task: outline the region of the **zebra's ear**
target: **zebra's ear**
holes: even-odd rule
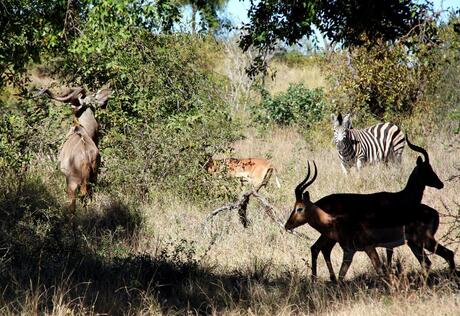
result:
[[[337,127],[341,125],[342,123],[342,117],[340,113],[339,113],[337,117],[335,114],[331,114],[331,121],[334,127]]]
[[[352,127],[351,115],[350,113],[346,115],[345,116],[343,120],[343,124],[345,127],[346,128],[351,129]]]
[[[337,119],[336,115],[333,113],[332,113],[330,117],[331,117],[331,123],[334,124],[335,124],[335,123]]]

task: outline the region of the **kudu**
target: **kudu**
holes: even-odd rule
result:
[[[264,179],[269,178],[273,172],[277,187],[280,188],[280,182],[277,176],[275,167],[268,160],[257,158],[235,159],[237,158],[228,158],[226,159],[210,159],[205,166],[206,170],[210,173],[221,172],[225,172],[232,177],[240,178],[244,181],[249,183],[256,187],[263,183]]]
[[[95,118],[93,105],[98,105],[104,109],[110,94],[110,89],[99,90],[96,94],[88,94],[84,88],[79,87],[74,89],[66,95],[62,96],[57,96],[48,89],[42,90],[38,95],[46,94],[51,98],[57,101],[71,104],[74,117],[74,123],[67,135],[67,138],[62,147],[59,155],[60,169],[66,177],[67,193],[70,200],[70,210],[75,211],[77,192],[78,188],[82,199],[86,198],[89,194],[90,184],[95,184],[100,156],[98,148],[98,123]]]
[[[382,273],[382,268],[375,247],[392,247],[402,244],[407,237],[405,225],[415,224],[419,221],[426,223],[426,218],[420,213],[421,203],[425,186],[429,186],[441,189],[443,184],[431,167],[427,152],[422,148],[411,144],[406,136],[407,142],[410,148],[423,154],[425,161],[418,157],[416,166],[412,172],[405,188],[398,192],[381,192],[370,194],[333,194],[325,197],[316,202],[311,202],[309,195],[305,190],[317,177],[316,163],[314,177],[309,181],[310,171],[309,164],[307,177],[295,188],[296,202],[293,211],[285,226],[286,229],[291,230],[303,224],[308,223],[323,235],[312,247],[312,274],[316,276],[316,260],[320,249],[325,257],[332,281],[335,277],[330,260],[330,252],[337,241],[344,251],[343,259],[339,274],[339,280],[343,279],[350,265],[355,252],[364,250],[370,258],[378,273]],[[445,249],[439,252],[449,262],[451,270],[456,268],[453,259],[453,253],[438,245],[438,249]],[[415,237],[426,241],[427,239],[417,233]],[[433,247],[427,245],[427,249],[433,249]],[[420,257],[420,252],[417,251],[416,256]]]

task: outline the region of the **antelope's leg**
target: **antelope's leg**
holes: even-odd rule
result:
[[[335,273],[333,269],[330,257],[331,253],[332,250],[336,243],[336,241],[329,239],[327,239],[322,249],[323,256],[325,260],[330,276],[330,280],[333,282],[337,282],[337,277],[336,279]]]
[[[80,194],[83,198],[84,197],[88,194],[88,182],[91,176],[91,167],[89,162],[83,162],[81,166],[81,177]]]
[[[388,268],[391,268],[392,262],[392,257],[394,253],[393,248],[386,248],[386,264]]]
[[[435,253],[443,258],[448,262],[450,270],[455,272],[456,268],[454,258],[454,254],[452,251],[438,243],[434,238],[428,238],[425,244],[425,248],[434,253]]]
[[[431,261],[428,258],[423,249],[424,248],[411,240],[408,240],[408,245],[420,264],[424,269],[429,270],[431,265]]]
[[[317,275],[317,259],[320,251],[322,252],[328,268],[330,276],[330,280],[333,282],[336,282],[336,278],[330,259],[330,254],[333,248],[336,243],[336,241],[330,239],[323,235],[321,235],[319,239],[313,244],[311,248],[312,264],[312,279],[316,279]]]
[[[376,271],[379,275],[383,275],[383,271],[381,262],[375,247],[367,247],[365,250],[366,253],[369,257]]]
[[[353,257],[356,251],[352,250],[347,250],[343,249],[343,258],[341,266],[339,273],[339,281],[342,281],[344,278],[349,268],[353,259]]]
[[[78,186],[78,182],[74,180],[67,178],[66,177],[67,185],[67,194],[70,201],[69,208],[72,213],[75,213],[76,205],[76,193]]]

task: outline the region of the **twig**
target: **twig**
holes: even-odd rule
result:
[[[215,216],[220,213],[224,211],[237,211],[240,217],[240,219],[244,227],[247,227],[248,221],[246,214],[246,212],[250,197],[253,196],[264,206],[265,212],[270,219],[284,232],[285,231],[283,221],[275,214],[278,212],[275,212],[276,208],[268,202],[268,200],[259,193],[260,188],[266,185],[271,175],[270,171],[265,177],[262,183],[258,186],[244,193],[237,201],[215,209],[208,214],[205,220],[204,225],[208,222]],[[310,238],[304,234],[297,232],[291,231],[292,234],[305,239],[310,240]]]

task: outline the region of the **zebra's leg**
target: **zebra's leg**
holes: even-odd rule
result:
[[[347,166],[342,162],[341,165],[342,170],[345,175],[348,175],[349,171]]]
[[[357,169],[360,170],[361,170],[364,165],[365,161],[366,160],[360,159],[358,159],[357,162]]]

